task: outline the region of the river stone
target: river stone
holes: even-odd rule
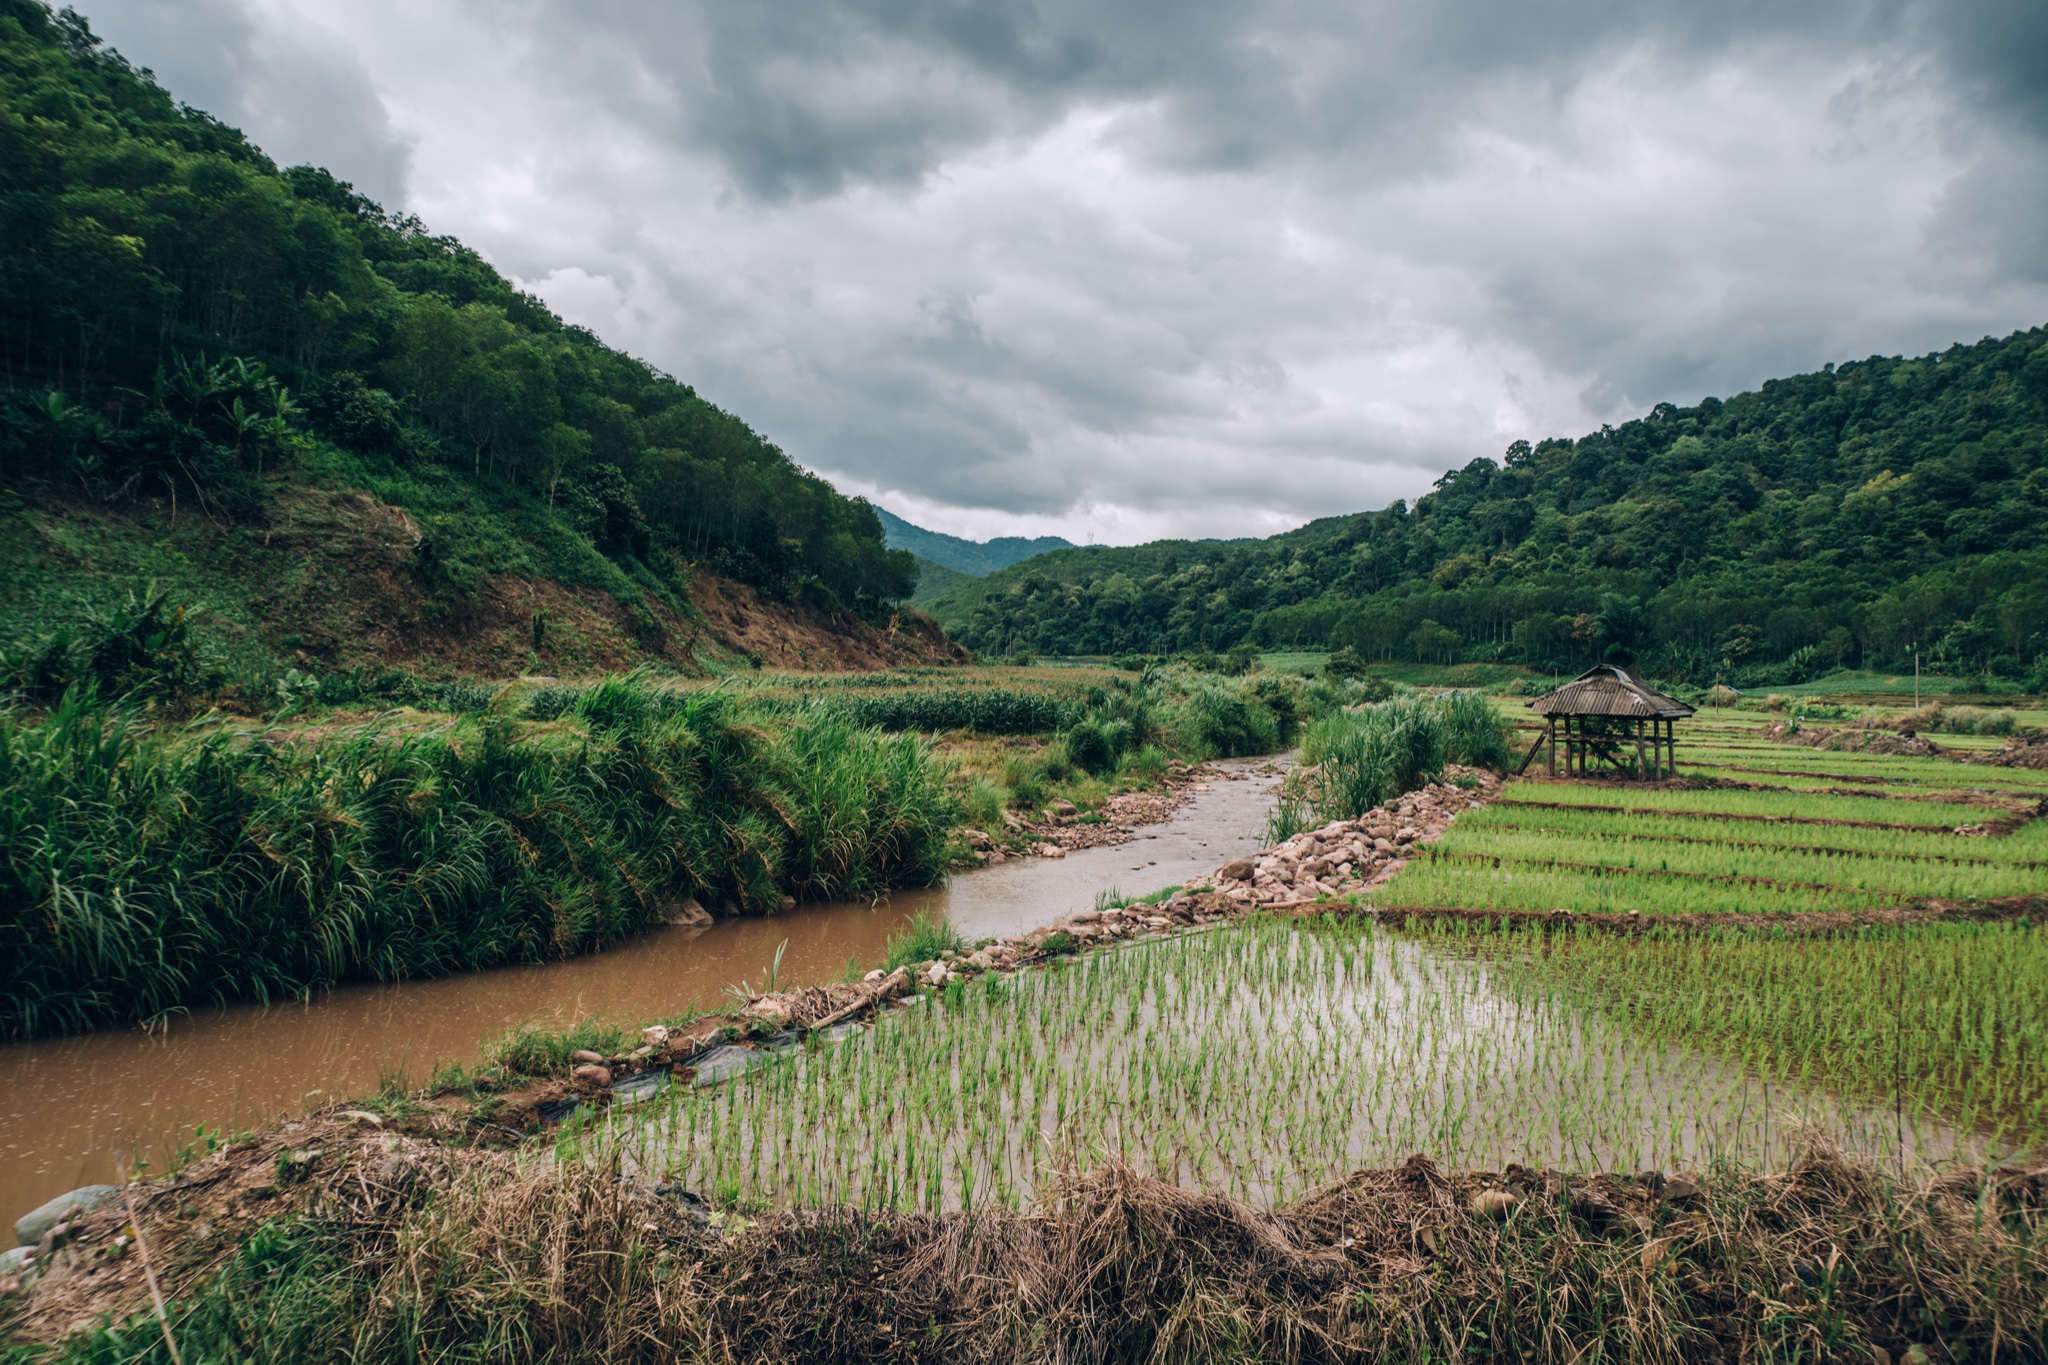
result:
[[[34,1260],[36,1253],[35,1247],[25,1245],[12,1248],[0,1254],[0,1277],[15,1275],[26,1269]]]
[[[54,1198],[18,1220],[14,1227],[17,1243],[32,1248],[52,1226],[75,1211],[91,1211],[119,1195],[119,1187],[101,1184],[81,1187]]]

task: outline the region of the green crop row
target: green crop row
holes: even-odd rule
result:
[[[1785,788],[1763,790],[1629,790],[1622,792],[1597,784],[1550,784],[1518,787],[1501,797],[1502,806],[1575,807],[1628,811],[1631,815],[1663,814],[1708,819],[1727,816],[1781,819],[1862,822],[1937,830],[1988,821],[2008,812],[1977,805],[1803,792]]]
[[[1863,930],[1855,935],[1792,943],[1752,934],[1636,938],[1594,934],[1547,936],[1538,947],[1527,935],[1461,935],[1527,1005],[1590,1009],[1646,1038],[1711,1049],[1752,1071],[1798,1086],[1820,1086],[1902,1106],[1910,1117],[1933,1114],[2011,1146],[2039,1139],[2048,1129],[2048,934],[2039,928],[1992,923]]]
[[[1620,870],[1704,877],[1759,878],[1777,882],[1816,884],[1852,890],[1927,897],[1986,897],[2034,894],[2048,884],[2048,869],[1873,857],[1839,857],[1791,845],[1765,849],[1659,842],[1620,835],[1584,835],[1567,837],[1460,822],[1436,847],[1438,855],[1458,859],[1499,859],[1505,864],[1535,867],[1545,864],[1592,864]]]
[[[1597,872],[1512,865],[1500,869],[1459,861],[1424,858],[1413,862],[1373,900],[1380,907],[1447,907],[1540,914],[1562,909],[1577,913],[1665,915],[1674,914],[1857,912],[1894,903],[1878,894],[1750,885],[1732,885],[1627,872]]]
[[[1648,841],[1688,842],[1702,839],[1744,849],[1762,846],[1823,850],[1838,855],[1919,860],[1946,858],[2011,865],[2048,861],[2048,822],[2030,821],[2010,835],[1989,837],[1859,827],[1719,821],[1712,818],[1651,812],[1642,815],[1596,810],[1545,808],[1500,801],[1461,816],[1456,829],[1462,831],[1499,826],[1563,837],[1623,836]]]

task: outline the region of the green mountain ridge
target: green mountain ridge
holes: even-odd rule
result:
[[[1175,542],[1056,550],[940,594],[930,608],[951,635],[978,651],[1071,654],[1350,645],[1370,660],[1508,661],[1571,670],[1602,658],[1630,658],[1658,675],[1685,681],[1794,682],[1843,665],[1910,670],[1914,654],[1943,669],[2048,683],[2048,330],[2037,328],[1917,358],[1873,356],[1686,408],[1660,403],[1642,418],[1575,438],[1512,443],[1502,460],[1475,459],[1410,504],[1330,518],[1254,543]]]
[[[1071,547],[1072,543],[1057,535],[1029,538],[1010,536],[979,542],[921,528],[878,506],[876,510],[890,548],[910,551],[925,560],[961,574],[979,577],[1045,552]]]
[[[888,547],[875,509],[838,491],[686,384],[566,323],[459,242],[373,203],[321,168],[279,168],[238,131],[184,104],[99,41],[82,17],[29,0],[0,0],[0,483],[12,514],[0,551],[13,605],[0,611],[0,649],[26,647],[125,593],[123,575],[140,569],[231,597],[298,580],[297,621],[270,620],[261,602],[242,615],[282,655],[303,639],[348,637],[313,618],[408,620],[390,648],[440,653],[475,619],[547,647],[546,613],[571,611],[607,641],[578,656],[612,662],[642,645],[683,662],[703,621],[689,594],[712,578],[750,585],[774,609],[878,627],[915,585],[914,557]],[[314,528],[344,522],[361,543],[338,556]]]

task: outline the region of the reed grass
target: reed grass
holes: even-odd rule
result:
[[[743,911],[771,912],[784,895],[857,896],[944,876],[957,809],[942,761],[924,742],[820,717],[765,726],[720,690],[667,694],[616,679],[588,689],[577,703],[585,734],[523,736],[518,723],[494,713],[400,734],[370,723],[286,743],[148,725],[139,714],[75,689],[43,718],[0,715],[0,1036],[49,1035],[219,1002],[297,997],[349,978],[402,979],[595,950],[644,929],[686,897]]]

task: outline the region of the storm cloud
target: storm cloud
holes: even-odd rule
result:
[[[1617,4],[1590,0],[1421,6],[1348,0],[850,0],[846,3],[395,3],[373,0],[113,0],[87,15],[108,39],[187,99],[239,124],[282,161],[312,160],[473,245],[566,316],[651,359],[745,417],[802,462],[926,525],[973,535],[1057,530],[1077,539],[1254,534],[1423,492],[1441,471],[1525,437],[1565,434],[1835,360],[1929,349],[2048,321],[2048,10],[2036,3]]]

